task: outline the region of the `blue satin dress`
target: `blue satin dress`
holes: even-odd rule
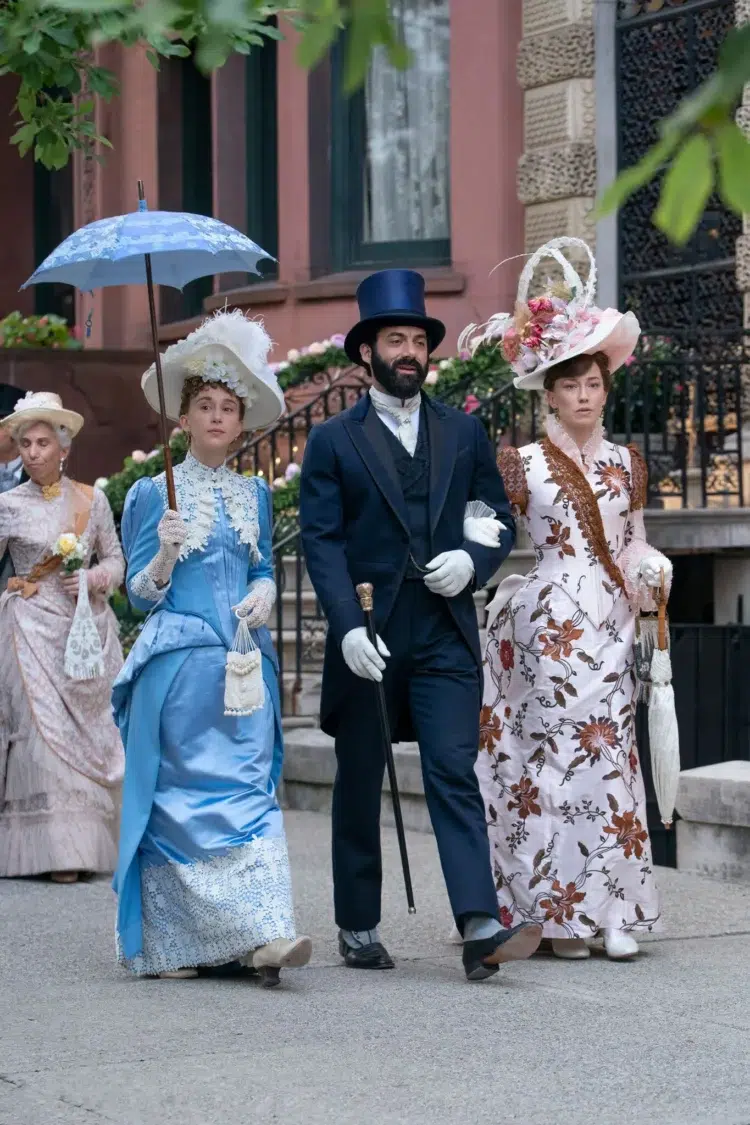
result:
[[[282,736],[276,658],[267,627],[252,634],[261,651],[266,705],[249,716],[224,715],[225,660],[238,623],[230,608],[242,600],[253,581],[272,578],[272,506],[267,484],[220,469],[213,471],[190,457],[174,471],[178,507],[189,528],[188,541],[165,593],[144,577],[144,570],[158,551],[157,525],[167,505],[164,478],[138,480],[127,496],[122,524],[129,598],[137,610],[152,610],[114,686],[113,703],[126,754],[119,861],[114,883],[119,898],[117,928],[118,961],[132,972],[149,975],[181,968],[220,964],[242,958],[275,938],[295,938],[290,873],[283,822],[275,791],[282,765]]]

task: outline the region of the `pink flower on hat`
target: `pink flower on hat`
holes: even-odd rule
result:
[[[548,323],[554,318],[556,310],[551,299],[547,297],[532,298],[528,302],[528,308],[532,315],[533,319],[539,323]]]
[[[515,327],[511,326],[504,334],[502,340],[502,348],[503,354],[506,360],[511,363],[517,359],[520,352],[521,342],[520,336]]]

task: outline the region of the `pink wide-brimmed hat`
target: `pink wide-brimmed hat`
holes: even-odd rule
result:
[[[582,239],[561,236],[544,245],[529,259],[520,277],[515,314],[497,313],[482,325],[470,325],[460,334],[458,349],[473,352],[482,344],[500,346],[514,373],[514,384],[518,389],[541,390],[549,368],[565,360],[602,351],[608,358],[610,371],[614,373],[631,355],[640,335],[640,324],[632,312],[622,313],[615,309],[601,309],[595,305],[596,264],[591,250]],[[536,269],[543,260],[554,259],[562,267],[563,281],[556,284],[547,278],[544,294],[528,299],[528,292]],[[584,283],[574,267],[561,251],[563,247],[582,249],[589,258],[589,276]]]

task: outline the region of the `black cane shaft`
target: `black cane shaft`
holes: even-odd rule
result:
[[[378,710],[393,808],[395,824],[404,878],[408,909],[410,913],[416,913],[410,870],[395,764],[392,747],[390,729],[384,688],[382,682],[375,684],[378,702]],[[366,628],[370,641],[377,650],[377,636],[371,612],[365,612]]]

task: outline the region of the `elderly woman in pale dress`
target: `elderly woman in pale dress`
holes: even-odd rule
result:
[[[116,809],[124,765],[122,744],[111,714],[111,687],[122,663],[116,620],[106,598],[123,581],[124,561],[105,493],[75,482],[63,473],[72,438],[84,424],[81,415],[64,409],[58,395],[43,392],[27,394],[0,425],[15,437],[29,481],[0,496],[0,557],[8,548],[15,573],[0,601],[0,878],[47,874],[56,882],[75,883],[80,873],[110,872],[116,863]],[[53,548],[60,536],[67,533],[78,536],[82,553],[80,572],[67,574]]]

